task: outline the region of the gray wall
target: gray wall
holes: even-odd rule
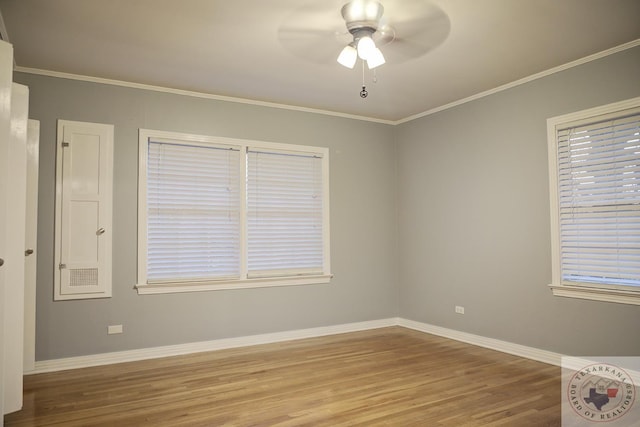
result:
[[[15,80],[30,87],[30,116],[41,123],[36,358],[41,360],[209,340],[386,318],[398,315],[397,251],[394,147],[392,143],[392,126],[314,114],[225,102],[27,74],[16,73]],[[138,128],[144,128],[328,147],[330,151],[331,209],[331,248],[333,279],[329,285],[317,285],[141,296],[136,293],[137,175]],[[56,119],[115,124],[114,173],[113,298],[99,300],[53,301],[54,195]],[[124,335],[107,335],[108,324],[124,324]]]
[[[400,317],[570,355],[640,355],[640,307],[636,306],[554,297],[547,286],[551,281],[550,230],[546,126],[546,118],[640,96],[640,47],[586,64],[399,126],[395,135],[398,149]],[[454,305],[465,306],[466,315],[454,314]]]
[[[30,87],[30,116],[41,121],[37,313],[37,360],[43,360],[371,320],[396,316],[566,354],[579,355],[640,355],[637,327],[640,323],[640,307],[553,297],[547,286],[551,279],[549,205],[546,134],[546,118],[640,95],[640,48],[635,48],[395,127],[349,119],[18,73],[15,80]],[[331,235],[333,282],[328,285],[216,291],[198,293],[139,296],[133,288],[136,278],[137,129],[144,128],[329,147],[331,171]],[[53,252],[55,141],[57,118],[115,124],[113,299],[53,302]],[[124,324],[124,335],[106,335],[108,324]],[[454,305],[465,306],[465,316],[454,314]]]

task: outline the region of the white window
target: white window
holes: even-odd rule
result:
[[[241,140],[140,129],[139,141],[138,278],[138,293],[160,293],[319,283],[326,283],[330,280],[329,244],[328,149],[324,148]]]
[[[640,97],[635,99],[550,119],[548,125],[552,241],[552,289],[555,295],[640,305]]]

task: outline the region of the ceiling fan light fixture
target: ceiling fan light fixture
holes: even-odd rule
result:
[[[384,64],[386,61],[383,54],[382,53],[379,48],[376,48],[372,50],[367,59],[367,64],[369,69],[373,69],[379,66]]]
[[[351,44],[349,44],[343,49],[337,59],[338,63],[350,69],[354,68],[356,62],[358,57],[357,49]]]
[[[357,52],[359,57],[364,60],[367,60],[369,57],[377,49],[373,40],[368,34],[359,38],[357,45]]]
[[[365,83],[364,62],[366,62],[369,69],[374,69],[379,66],[385,64],[386,61],[380,49],[377,47],[373,37],[380,27],[382,37],[375,37],[383,44],[388,41],[390,31],[388,27],[380,24],[384,11],[383,7],[377,0],[353,0],[343,6],[341,12],[345,22],[348,32],[353,36],[353,41],[342,50],[337,60],[341,65],[352,69],[359,58],[363,60],[362,85],[362,89],[359,94],[361,98],[366,98],[368,94]]]

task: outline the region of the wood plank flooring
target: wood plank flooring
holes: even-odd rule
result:
[[[25,377],[24,407],[22,411],[5,416],[5,426],[400,426],[561,426],[560,368],[494,351],[398,327],[391,327],[367,331],[236,349],[36,375]]]

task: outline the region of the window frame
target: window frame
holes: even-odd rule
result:
[[[630,286],[570,282],[562,280],[559,195],[558,186],[558,150],[557,133],[558,129],[566,128],[569,123],[582,121],[586,123],[599,121],[611,117],[621,116],[624,111],[640,108],[640,97],[631,99],[584,110],[547,119],[548,160],[549,174],[551,230],[552,282],[549,286],[554,296],[636,305],[640,305],[640,286],[637,290]]]
[[[330,266],[329,156],[329,148],[231,138],[147,129],[140,128],[139,132],[138,151],[138,217],[137,276],[136,287],[138,294],[155,294],[253,288],[280,286],[320,284],[329,283],[332,276]],[[240,166],[240,274],[239,278],[176,281],[172,282],[148,283],[147,276],[147,169],[148,144],[150,139],[178,141],[205,146],[220,146],[238,148],[241,154]],[[248,278],[247,247],[247,154],[250,149],[260,149],[274,152],[291,153],[321,157],[322,179],[323,266],[322,274]]]

